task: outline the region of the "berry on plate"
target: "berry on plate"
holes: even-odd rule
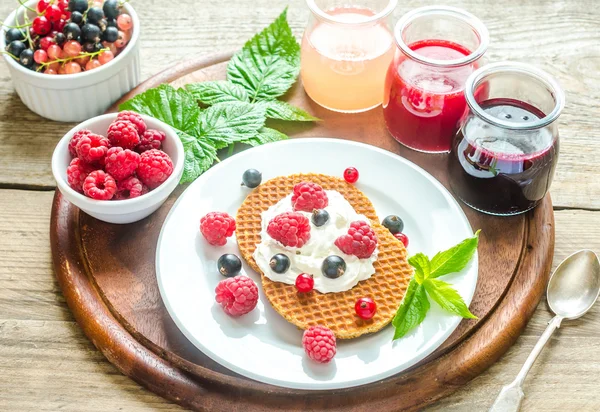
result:
[[[334,243],[341,251],[348,255],[353,255],[359,258],[369,258],[374,251],[377,245],[377,236],[369,224],[363,221],[356,221],[351,223],[348,233],[337,238]]]
[[[258,289],[253,280],[246,276],[237,276],[225,279],[219,282],[215,290],[216,296],[216,302],[220,304],[223,309],[228,315],[236,317],[246,314],[255,308],[258,301]]]
[[[335,336],[331,330],[323,326],[317,325],[319,326],[313,326],[303,332],[302,344],[306,353],[310,359],[320,363],[327,363],[332,360],[336,353],[336,340]]]
[[[134,124],[140,136],[146,132],[147,128],[146,124],[142,118],[138,113],[131,111],[120,111],[117,116],[117,120],[128,121]]]
[[[395,215],[389,215],[383,219],[382,224],[385,227],[393,234],[396,234],[403,231],[404,225],[404,224],[401,218]]]
[[[359,173],[357,169],[353,167],[349,167],[345,169],[343,174],[344,178],[347,182],[352,184],[356,182],[357,181],[359,177]]]
[[[84,161],[88,163],[98,163],[102,164],[108,150],[111,146],[110,142],[106,137],[92,133],[89,133],[80,137],[76,145],[77,156]]]
[[[334,279],[342,276],[345,272],[346,268],[346,264],[343,258],[335,255],[332,255],[323,260],[322,267],[321,267],[323,275],[328,278]]]
[[[114,177],[118,181],[122,180],[134,174],[140,162],[140,154],[137,153],[128,149],[124,149],[120,147],[113,147],[108,150],[105,159],[105,171]]]
[[[286,212],[276,216],[268,223],[267,232],[271,237],[285,246],[301,248],[310,238],[310,223],[307,217],[297,212]]]
[[[83,193],[83,185],[86,178],[94,169],[89,165],[78,158],[73,158],[70,164],[67,168],[67,179],[69,186],[78,192]]]
[[[218,259],[217,263],[217,267],[220,274],[226,277],[232,277],[238,275],[242,268],[242,264],[240,258],[234,254],[224,254]]]
[[[84,194],[96,200],[109,200],[113,198],[117,190],[116,182],[114,178],[102,170],[97,170],[91,172],[86,178],[83,185]]]
[[[262,176],[261,172],[255,169],[248,169],[243,173],[242,180],[242,184],[247,187],[250,188],[255,188],[259,186],[262,180]]]
[[[295,281],[295,286],[299,293],[307,293],[314,289],[314,280],[312,275],[306,273],[302,273],[297,276],[297,277]]]
[[[167,180],[173,171],[173,164],[168,154],[162,151],[156,149],[152,149],[142,153],[140,156],[140,160],[137,171],[138,178],[151,189],[154,189]]]
[[[225,212],[211,212],[200,219],[200,230],[202,234],[211,245],[222,246],[226,244],[228,237],[232,236],[236,228],[235,219]]]
[[[403,243],[405,247],[408,247],[409,244],[409,240],[407,236],[403,233],[398,233],[394,234],[394,236]]]
[[[123,200],[135,198],[147,193],[148,193],[148,189],[136,176],[131,176],[127,178],[118,182],[117,185],[117,192],[114,198],[118,200]]]
[[[289,258],[284,254],[280,253],[275,255],[270,259],[269,264],[270,268],[276,273],[282,274],[286,272],[289,268],[291,263]]]
[[[358,316],[362,319],[368,320],[372,318],[376,312],[376,303],[372,299],[367,297],[364,297],[357,300],[355,306],[355,311]]]
[[[320,227],[324,225],[328,222],[330,217],[328,212],[326,210],[322,209],[315,209],[312,213],[311,220],[314,225],[318,227]]]
[[[302,182],[295,185],[293,190],[293,194],[291,199],[294,211],[300,211],[311,212],[315,209],[324,209],[328,204],[328,198],[326,193],[320,185],[310,182]]]
[[[139,153],[145,152],[145,151],[153,149],[161,149],[162,143],[166,138],[166,134],[164,132],[152,129],[148,129],[140,136],[141,140],[139,145],[134,149]]]
[[[116,120],[108,127],[107,136],[113,146],[119,146],[125,149],[129,149],[133,150],[140,142],[140,137],[136,125],[130,121]]]

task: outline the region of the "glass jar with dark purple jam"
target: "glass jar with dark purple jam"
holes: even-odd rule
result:
[[[453,142],[449,163],[450,184],[454,192],[464,203],[481,212],[496,215],[513,215],[523,213],[533,208],[544,198],[550,187],[558,159],[559,139],[557,120],[564,106],[564,94],[555,80],[548,74],[530,65],[520,63],[507,62],[487,65],[474,72],[467,80],[465,91],[467,109],[460,123],[460,129]]]

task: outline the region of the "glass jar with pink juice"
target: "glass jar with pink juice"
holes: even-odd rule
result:
[[[433,6],[419,8],[405,14],[397,24],[394,33],[397,50],[388,71],[385,84],[383,108],[386,125],[391,135],[402,144],[415,150],[436,153],[449,151],[453,137],[458,128],[458,122],[465,110],[466,104],[464,93],[465,83],[470,74],[477,69],[489,43],[488,31],[481,21],[471,14],[463,10],[450,7]]]
[[[301,77],[305,91],[313,101],[328,109],[341,112],[362,112],[379,106],[383,99],[383,87],[388,66],[394,55],[394,48],[391,21],[391,14],[397,4],[397,0],[365,0],[350,3],[338,0],[306,0],[311,13],[301,44]]]

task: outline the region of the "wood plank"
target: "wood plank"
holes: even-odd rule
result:
[[[555,207],[600,209],[600,181],[592,177],[600,174],[600,164],[596,160],[600,154],[600,130],[594,125],[600,106],[600,13],[593,0],[561,1],[546,0],[540,1],[526,0],[511,8],[502,2],[486,2],[482,0],[462,0],[453,2],[454,6],[465,8],[480,17],[490,29],[491,43],[487,57],[489,61],[514,60],[534,63],[558,78],[567,93],[567,106],[560,120],[561,136],[561,156],[552,192]],[[309,14],[303,0],[236,0],[236,4],[225,8],[220,2],[204,2],[199,6],[191,0],[181,0],[176,7],[172,2],[149,1],[138,7],[142,22],[142,77],[146,78],[174,63],[192,56],[238,48],[255,32],[270,23],[279,12],[289,3],[289,18],[294,32],[300,37]],[[0,64],[0,153],[0,187],[54,187],[49,161],[56,142],[74,125],[47,121],[28,111],[15,94],[5,64]],[[401,3],[394,15],[396,20],[409,9],[423,5],[422,1],[413,0]],[[0,6],[0,16],[7,15],[16,2],[3,2]]]

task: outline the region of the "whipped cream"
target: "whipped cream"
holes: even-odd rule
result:
[[[253,256],[257,264],[266,277],[273,281],[294,284],[297,277],[300,273],[312,274],[314,279],[314,288],[322,293],[340,292],[348,290],[355,286],[359,281],[365,280],[375,273],[374,264],[377,258],[377,248],[369,258],[360,259],[355,256],[343,253],[333,242],[340,236],[346,234],[352,222],[361,221],[370,222],[366,216],[357,213],[345,198],[337,191],[327,190],[328,205],[325,209],[329,214],[330,218],[325,225],[318,227],[311,223],[310,238],[302,248],[284,246],[267,234],[267,228],[270,221],[279,214],[293,211],[291,199],[292,193],[262,213],[261,241],[257,246]],[[323,275],[321,268],[324,259],[332,254],[342,257],[346,263],[346,270],[343,275],[335,279],[328,278]],[[285,254],[290,260],[290,268],[283,274],[276,273],[270,269],[269,263],[272,257],[279,253]],[[304,215],[311,221],[311,213],[305,212],[298,212]]]

